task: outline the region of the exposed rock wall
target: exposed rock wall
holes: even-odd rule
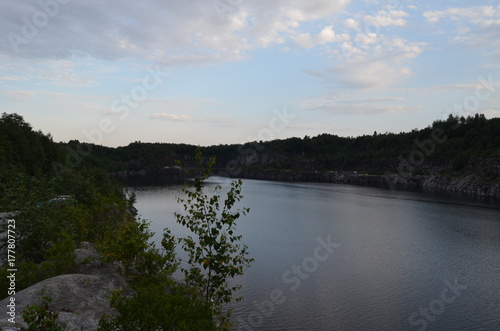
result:
[[[453,161],[448,159],[426,159],[417,166],[412,166],[407,160],[401,159],[334,160],[328,164],[323,163],[319,164],[314,160],[308,159],[303,155],[287,153],[256,153],[242,154],[232,159],[221,162],[214,174],[225,176],[264,180],[340,183],[397,188],[420,188],[426,190],[437,190],[449,192],[470,194],[475,196],[500,198],[499,188],[500,178],[500,158],[480,159],[472,159],[459,171],[454,171]],[[189,169],[181,169],[174,167],[113,172],[111,176],[121,178],[139,176],[143,177],[154,176],[164,176],[174,178],[184,178],[189,177]]]
[[[466,170],[462,172],[451,172],[452,166],[451,162],[443,161],[429,162],[423,167],[418,168],[419,172],[430,173],[422,175],[413,175],[406,171],[400,171],[392,162],[386,166],[379,164],[378,172],[385,168],[386,174],[382,175],[370,175],[358,171],[362,169],[368,172],[372,169],[357,166],[351,171],[301,171],[279,170],[265,170],[247,169],[240,172],[236,177],[264,180],[287,181],[316,182],[339,183],[397,188],[419,188],[430,191],[443,191],[453,193],[462,193],[480,197],[486,197],[500,199],[500,159],[495,159],[476,159],[470,161]],[[439,174],[443,172],[449,172],[446,174]]]

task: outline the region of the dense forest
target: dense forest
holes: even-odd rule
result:
[[[500,118],[486,119],[481,113],[474,116],[460,117],[450,115],[447,120],[436,120],[426,128],[397,133],[377,133],[355,137],[342,137],[331,134],[322,134],[314,137],[290,138],[281,140],[250,142],[245,144],[217,145],[202,148],[204,156],[217,158],[215,168],[220,174],[235,175],[244,174],[246,170],[259,171],[356,171],[373,174],[397,173],[402,165],[410,163],[413,173],[427,173],[436,164],[455,172],[465,171],[473,160],[500,158]],[[179,159],[187,168],[193,165],[196,145],[134,142],[126,146],[113,148],[76,141],[54,143],[51,136],[35,131],[17,114],[4,114],[0,122],[0,185],[6,185],[6,181],[19,171],[31,176],[37,173],[51,173],[57,175],[73,171],[99,171],[103,174],[115,174],[125,176],[130,174],[163,172],[170,173]]]
[[[413,151],[422,149],[421,145],[429,144],[432,140],[431,146],[422,146],[426,159],[433,160],[447,159],[458,165],[472,158],[491,158],[500,156],[500,117],[488,120],[482,115],[477,114],[466,118],[450,116],[446,121],[438,120],[428,127],[420,130],[415,129],[410,132],[390,133],[367,135],[356,137],[342,137],[330,134],[323,134],[315,137],[293,138],[263,142],[252,142],[243,146],[231,145],[208,147],[207,151],[225,162],[240,155],[258,156],[258,154],[272,154],[282,156],[272,158],[266,166],[284,169],[304,170],[304,166],[310,170],[371,170],[369,169],[355,169],[361,164],[366,165],[367,161],[388,160],[392,159],[409,158]],[[253,162],[252,166],[262,166],[257,157]]]
[[[64,151],[61,147],[53,143],[51,135],[46,135],[39,131],[33,131],[32,127],[19,115],[15,114],[8,114],[4,113],[0,119],[0,160],[2,175],[5,176],[6,172],[19,172],[34,175],[38,173],[46,173],[50,171],[53,161],[62,160]]]
[[[474,116],[462,117],[449,116],[448,120],[436,120],[426,128],[397,133],[377,133],[355,137],[342,137],[332,134],[322,134],[314,137],[292,138],[269,141],[257,141],[244,144],[217,145],[202,148],[205,156],[217,158],[215,168],[221,173],[240,175],[246,170],[263,171],[271,170],[280,171],[358,171],[374,174],[397,173],[404,160],[411,160],[413,171],[428,172],[431,165],[440,164],[450,166],[452,171],[465,171],[472,160],[496,158],[500,157],[500,118],[486,119],[481,113]],[[153,143],[134,142],[124,147],[113,148],[88,144],[74,140],[67,143],[60,143],[56,146],[47,145],[47,139],[38,132],[39,138],[37,148],[21,155],[22,148],[16,153],[6,156],[20,161],[31,172],[49,167],[45,157],[38,158],[37,153],[59,157],[59,166],[53,169],[72,168],[97,168],[112,173],[128,174],[143,170],[147,172],[163,172],[175,166],[177,160],[181,160],[187,168],[193,164],[196,146],[183,144]],[[9,150],[9,142],[2,138],[7,147],[1,150]],[[26,146],[30,142],[23,142]]]

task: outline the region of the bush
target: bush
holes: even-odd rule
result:
[[[108,231],[104,233],[102,239],[97,244],[97,248],[103,256],[104,262],[112,262],[117,261],[122,263],[124,269],[123,272],[130,273],[141,255],[145,253],[151,245],[148,242],[152,235],[148,229],[148,225],[144,220],[136,222],[132,217],[128,217],[118,224],[118,226],[114,229],[108,229]]]
[[[28,306],[22,313],[23,320],[28,324],[28,328],[22,328],[21,331],[63,331],[64,329],[57,324],[58,313],[52,310],[50,306],[52,299],[49,295],[43,294],[41,304],[36,304]]]
[[[100,320],[98,331],[111,331],[120,330],[124,331],[179,330],[218,330],[212,317],[211,306],[201,301],[192,293],[187,289],[177,284],[171,283],[168,292],[162,284],[154,283],[150,283],[136,289],[136,293],[133,297],[129,298],[122,296],[120,292],[115,292],[112,296],[110,304],[119,312],[117,316],[112,318],[108,316]]]
[[[76,246],[73,240],[65,231],[60,233],[60,239],[51,246],[46,252],[46,260],[38,264],[30,259],[24,259],[19,261],[16,266],[17,270],[16,277],[16,290],[19,291],[41,281],[55,276],[74,272],[76,265],[74,251]],[[7,289],[9,286],[7,277],[8,273],[8,264],[4,264],[0,270],[0,287],[2,288],[1,297],[7,296]]]
[[[47,250],[47,260],[41,263],[42,274],[46,274],[44,278],[54,277],[53,276],[70,273],[74,272],[77,266],[74,252],[76,248],[76,244],[70,235],[63,230],[60,232],[60,239]]]

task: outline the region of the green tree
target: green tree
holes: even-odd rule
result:
[[[185,279],[188,285],[198,288],[201,296],[205,302],[213,304],[216,309],[231,301],[233,293],[242,286],[230,286],[227,280],[243,273],[245,267],[249,267],[253,259],[248,258],[248,247],[240,243],[242,236],[235,233],[236,221],[241,215],[245,215],[249,212],[249,208],[234,209],[236,203],[242,199],[242,180],[233,181],[224,201],[222,201],[221,194],[222,187],[217,184],[212,196],[204,194],[205,181],[209,176],[212,167],[215,162],[214,158],[209,159],[207,168],[202,166],[203,157],[199,148],[196,153],[196,160],[198,167],[198,173],[193,182],[187,184],[183,190],[187,197],[185,199],[179,198],[178,202],[183,205],[185,214],[176,213],[177,222],[188,228],[195,235],[180,239],[183,248],[188,254],[188,268],[181,268],[185,275]]]

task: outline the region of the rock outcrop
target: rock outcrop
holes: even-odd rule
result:
[[[26,327],[21,315],[23,310],[30,305],[42,303],[42,296],[48,294],[52,299],[51,309],[60,313],[57,321],[68,330],[78,330],[93,331],[97,329],[99,321],[103,315],[112,315],[116,312],[110,307],[109,302],[111,291],[117,289],[129,289],[124,277],[117,272],[117,268],[112,265],[103,265],[99,260],[99,256],[91,244],[87,243],[82,243],[81,247],[75,251],[76,260],[79,264],[79,273],[62,275],[47,279],[16,293],[15,297],[16,309],[15,324],[8,321],[8,316],[4,315],[0,322],[0,330],[16,330],[21,327]],[[0,301],[0,306],[6,307],[9,302],[10,296]]]
[[[472,173],[440,175],[439,174],[423,175],[401,175],[397,173],[388,172],[384,175],[371,175],[354,171],[330,171],[326,172],[316,171],[289,171],[267,170],[247,170],[241,172],[238,177],[251,179],[283,181],[312,182],[337,183],[369,186],[386,187],[393,189],[421,189],[425,191],[439,191],[453,193],[460,193],[482,198],[489,198],[500,199],[500,183],[486,180],[478,174]]]

